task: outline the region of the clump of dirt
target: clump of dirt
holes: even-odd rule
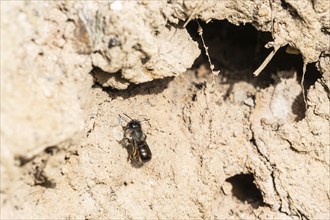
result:
[[[329,219],[329,215],[330,113],[330,61],[326,39],[329,35],[328,7],[319,1],[260,1],[254,2],[221,1],[131,2],[112,1],[107,3],[89,2],[52,2],[42,5],[29,2],[1,3],[1,54],[1,100],[1,218],[29,219],[50,218],[98,218],[166,218],[272,219]],[[140,121],[153,159],[139,167],[127,161],[127,151],[119,142],[123,137],[123,128],[132,118]],[[220,72],[218,76],[211,74],[210,65]],[[262,65],[257,78],[252,74]],[[16,24],[10,23],[15,17],[20,21]],[[206,55],[205,47],[210,56],[212,64]]]

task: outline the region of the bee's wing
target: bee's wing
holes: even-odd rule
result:
[[[138,146],[137,142],[133,137],[132,142],[132,153],[135,158],[138,154]]]
[[[143,133],[142,134],[141,141],[143,142],[147,142],[146,141],[147,136]]]

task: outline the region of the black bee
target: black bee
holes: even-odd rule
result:
[[[152,154],[148,145],[146,141],[146,135],[143,133],[140,121],[132,119],[128,115],[124,114],[132,120],[125,126],[124,127],[123,125],[124,135],[123,139],[119,142],[122,146],[126,148],[128,153],[128,158],[126,159],[131,161],[133,165],[141,166],[145,163],[151,160]]]

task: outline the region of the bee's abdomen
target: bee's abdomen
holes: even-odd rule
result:
[[[139,142],[138,148],[141,160],[144,162],[147,162],[151,160],[152,155],[150,149],[146,143],[145,142],[141,142],[140,144]]]

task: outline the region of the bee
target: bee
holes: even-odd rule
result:
[[[140,121],[132,119],[132,118],[125,114],[125,116],[126,116],[132,120],[125,126],[123,126],[124,134],[124,135],[123,139],[118,142],[123,146],[123,147],[127,149],[128,155],[127,161],[131,161],[132,164],[137,166],[141,166],[145,163],[151,160],[152,156],[151,150],[150,149],[146,141],[146,135],[143,133],[141,123]]]

